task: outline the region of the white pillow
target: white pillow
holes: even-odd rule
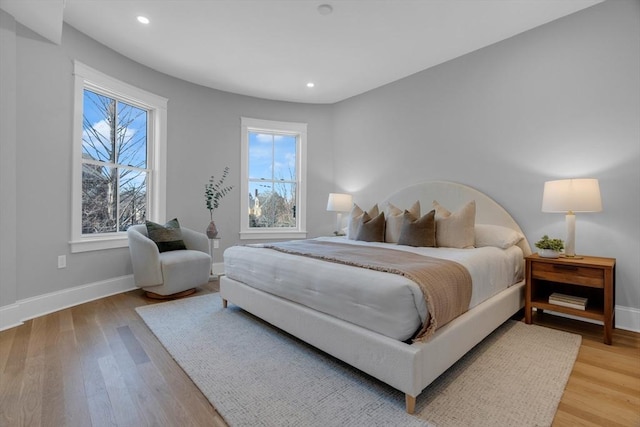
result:
[[[347,224],[347,238],[355,241],[359,230],[360,221],[365,212],[358,205],[354,203],[353,207],[348,217]],[[378,217],[379,213],[378,205],[376,203],[371,209],[367,211],[368,215],[372,218]]]
[[[475,224],[475,246],[480,247],[491,246],[506,249],[520,242],[525,237],[517,231],[507,227],[487,224]]]
[[[467,248],[473,248],[475,243],[475,214],[476,208],[475,201],[471,201],[457,211],[452,213],[438,203],[435,199],[432,204],[435,210],[436,232],[436,243],[438,247]]]
[[[396,243],[400,240],[399,239],[404,221],[404,211],[398,208],[392,204],[388,203],[385,216],[386,220],[385,242]],[[407,210],[416,218],[420,218],[420,204],[418,200]]]

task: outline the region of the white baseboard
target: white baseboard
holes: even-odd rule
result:
[[[17,303],[1,307],[0,308],[0,331],[21,325],[23,322],[20,315],[20,305]]]
[[[218,262],[220,263],[214,263],[212,264],[212,268],[215,274],[219,275],[224,274],[224,263],[222,262]]]
[[[80,304],[112,295],[128,291],[137,288],[134,283],[133,275],[128,275],[92,283],[37,296],[17,301],[13,304],[6,306],[0,307],[0,331],[21,325],[24,321]]]
[[[640,309],[628,307],[616,306],[615,309],[615,324],[616,328],[627,330],[640,333]]]
[[[640,333],[640,310],[635,308],[619,306],[615,306],[615,328]],[[558,316],[600,325],[603,325],[603,322],[563,313],[556,312],[551,310],[545,310],[545,313],[550,313]]]

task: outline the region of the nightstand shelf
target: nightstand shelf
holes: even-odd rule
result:
[[[605,344],[611,344],[612,331],[615,326],[614,311],[615,289],[615,259],[585,256],[581,258],[559,258],[555,259],[543,258],[534,253],[526,258],[526,279],[525,320],[528,324],[532,323],[532,311],[534,307],[540,312],[547,310],[570,315],[603,322],[604,326],[604,340]],[[582,310],[549,303],[549,296],[554,292],[587,298],[586,310]]]
[[[586,309],[587,310],[581,310],[568,307],[564,306],[556,305],[543,300],[532,300],[532,306],[539,310],[547,310],[569,314],[576,316],[587,318],[595,320],[603,321],[603,307],[595,308],[590,306],[590,303]]]

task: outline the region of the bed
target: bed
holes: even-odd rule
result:
[[[225,253],[225,275],[220,278],[220,292],[225,308],[229,302],[405,393],[406,412],[413,413],[417,396],[434,380],[484,338],[523,307],[524,284],[523,277],[524,257],[531,253],[528,243],[517,223],[500,205],[486,195],[470,187],[452,182],[432,181],[402,189],[378,204],[409,207],[418,199],[426,212],[434,200],[454,211],[474,200],[476,209],[474,224],[507,227],[523,236],[516,244],[508,248],[453,249],[440,251],[443,258],[450,258],[466,267],[473,277],[473,294],[467,311],[440,327],[425,340],[413,340],[415,324],[428,318],[428,311],[423,305],[420,291],[412,281],[403,276],[310,258],[265,248],[246,246],[229,248]],[[340,294],[347,284],[365,280],[369,287],[366,292],[358,288],[350,294]],[[488,268],[483,258],[486,254],[499,257],[501,268]],[[380,305],[402,306],[397,311],[386,314]],[[320,299],[319,289],[329,287],[328,299]],[[442,248],[425,248],[426,255],[433,256]],[[368,299],[377,292],[385,298],[382,302]],[[363,243],[342,239],[341,245],[358,245]],[[379,243],[372,246],[391,246],[395,244]],[[330,237],[315,240],[332,241]],[[410,249],[421,254],[423,249]],[[483,282],[481,290],[476,285]],[[396,245],[396,249],[407,250]]]

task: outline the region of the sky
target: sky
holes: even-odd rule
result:
[[[274,179],[281,180],[295,181],[296,141],[296,136],[292,135],[283,135],[249,132],[249,173],[250,179],[265,179],[270,180]]]
[[[124,142],[120,145],[122,150],[116,162],[146,169],[147,147],[147,112],[143,109],[118,101],[116,109],[118,116],[117,124],[118,130],[118,140]],[[104,105],[110,98],[85,89],[83,104],[84,123],[83,128],[83,153],[96,160],[109,161],[110,155],[113,150],[109,143],[110,135],[110,127],[106,118]],[[91,129],[100,135],[92,134]]]

